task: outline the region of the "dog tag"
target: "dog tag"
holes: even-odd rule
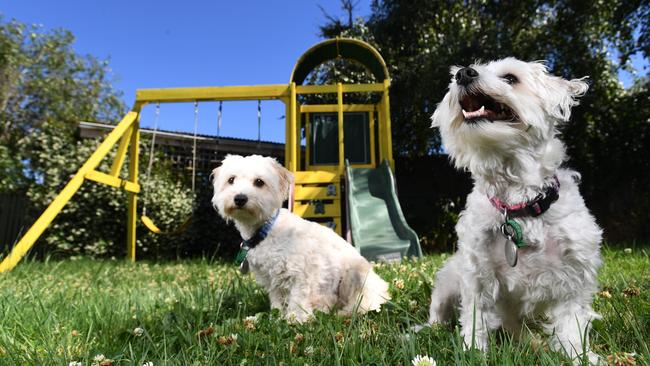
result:
[[[518,248],[515,244],[515,243],[510,240],[507,239],[505,242],[505,257],[507,262],[511,267],[515,267],[517,263],[518,259]]]
[[[521,227],[517,222],[511,219],[508,219],[506,214],[506,220],[501,226],[501,233],[505,236],[506,240],[505,245],[505,256],[506,260],[511,267],[515,267],[517,263],[518,259],[518,248],[524,247],[525,245],[522,232]]]
[[[244,259],[241,264],[240,267],[240,272],[243,274],[247,274],[249,271],[249,264],[247,259]]]

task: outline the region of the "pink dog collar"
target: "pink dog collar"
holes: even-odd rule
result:
[[[554,202],[558,200],[559,196],[560,183],[557,176],[553,176],[554,180],[552,184],[546,188],[544,192],[539,194],[530,201],[528,201],[512,205],[509,205],[496,197],[488,198],[493,206],[500,211],[505,213],[507,217],[522,217],[527,216],[536,217],[547,211]]]

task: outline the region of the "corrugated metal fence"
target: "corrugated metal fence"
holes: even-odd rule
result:
[[[26,229],[26,217],[28,204],[28,200],[24,195],[18,194],[6,194],[2,193],[0,196],[0,252],[7,252],[19,238]]]

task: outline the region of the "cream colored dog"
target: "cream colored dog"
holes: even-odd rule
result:
[[[233,221],[244,239],[243,247],[250,247],[242,252],[246,257],[243,265],[249,268],[256,280],[268,293],[272,308],[278,309],[287,320],[303,322],[309,319],[315,310],[328,312],[335,308],[339,308],[339,314],[346,315],[355,312],[363,313],[373,310],[379,310],[381,305],[390,299],[387,283],[375,274],[370,263],[359,254],[357,250],[330,229],[315,223],[305,220],[281,207],[283,202],[288,199],[288,193],[293,180],[292,174],[272,158],[256,155],[245,157],[234,155],[228,155],[221,166],[213,171],[214,195],[212,199],[213,205],[224,219]]]
[[[602,262],[600,254],[601,230],[585,205],[578,188],[580,174],[562,166],[566,158],[565,148],[558,136],[557,126],[570,120],[571,110],[589,87],[582,79],[567,80],[549,74],[544,64],[509,58],[484,64],[475,64],[468,67],[452,67],[449,91],[433,114],[433,126],[439,128],[446,149],[457,167],[471,172],[474,186],[456,226],[459,248],[438,273],[430,307],[430,323],[446,322],[457,308],[466,346],[488,349],[488,331],[502,327],[518,335],[528,322],[541,320],[550,337],[550,346],[576,359],[586,351],[591,362],[598,362],[598,356],[590,351],[588,339],[591,321],[600,317],[592,308],[592,301],[598,288],[597,273]]]

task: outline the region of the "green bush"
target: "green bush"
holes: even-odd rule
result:
[[[127,213],[127,195],[124,190],[86,181],[44,234],[41,241],[46,244],[45,251],[60,256],[77,255],[102,256],[122,255],[125,250],[125,232]],[[46,124],[42,129],[31,138],[34,148],[32,165],[38,168],[38,173],[34,178],[37,183],[31,186],[26,193],[32,204],[32,213],[34,217],[40,214],[99,145],[100,140],[79,140]],[[139,194],[139,205],[146,203],[149,213],[160,227],[168,229],[192,214],[192,203],[194,198],[192,192],[170,174],[168,167],[162,165],[154,171],[150,180],[141,180],[142,190],[148,194]],[[164,248],[169,241],[177,239],[151,235],[139,235],[138,240],[138,250],[143,253],[151,252],[156,253],[156,249]],[[108,172],[116,152],[115,147],[99,166],[98,170]],[[147,140],[143,140],[141,148],[141,161],[148,159],[146,147]],[[128,157],[121,171],[121,177],[127,177]],[[145,165],[140,163],[140,180],[144,175]]]

